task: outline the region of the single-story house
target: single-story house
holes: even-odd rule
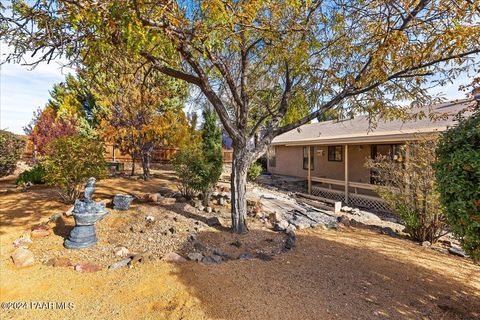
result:
[[[413,113],[417,114],[422,111],[426,116],[420,119],[405,121],[398,120],[390,121],[378,120],[375,128],[371,126],[367,116],[360,116],[345,120],[336,120],[307,124],[283,134],[275,138],[267,153],[268,161],[268,170],[271,174],[288,176],[307,179],[308,192],[317,196],[343,202],[348,205],[373,209],[379,211],[388,211],[388,208],[375,192],[371,172],[365,165],[366,160],[379,154],[402,157],[398,151],[400,146],[406,141],[418,139],[421,135],[444,131],[455,123],[454,116],[459,112],[473,105],[474,99],[467,99],[412,109]],[[433,122],[428,115],[443,115]],[[408,161],[408,153],[401,158],[401,161]]]

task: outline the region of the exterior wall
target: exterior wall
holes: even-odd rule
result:
[[[276,166],[274,167],[269,166],[269,171],[273,174],[285,175],[304,178],[307,178],[307,170],[303,169],[303,147],[299,146],[275,146]],[[340,180],[344,180],[345,163],[344,165],[345,158],[343,153],[341,162],[332,161],[328,161],[328,146],[314,146],[314,169],[312,172],[312,176],[316,177]],[[348,149],[349,159],[349,181],[355,182],[366,183],[370,183],[370,170],[364,167],[365,162],[370,156],[371,152],[370,145],[349,145]]]
[[[303,170],[303,147],[299,147],[275,146],[275,151],[276,163],[275,167],[268,165],[268,171],[273,174],[292,176],[296,177],[307,178],[307,170]]]

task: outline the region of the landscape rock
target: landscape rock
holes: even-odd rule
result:
[[[114,196],[113,201],[113,209],[118,210],[124,211],[129,209],[130,205],[134,198],[133,196],[129,195],[118,194]]]
[[[119,257],[126,257],[130,253],[128,249],[125,247],[122,246],[114,248],[114,254]]]
[[[289,225],[289,222],[286,220],[281,220],[281,221],[274,223],[273,228],[276,231],[282,231],[286,230]]]
[[[73,215],[74,206],[72,206],[65,212],[65,216],[66,216],[68,217]]]
[[[284,245],[284,249],[286,250],[290,250],[294,248],[296,244],[296,235],[295,231],[291,230],[288,232],[287,233],[287,238]]]
[[[253,254],[249,252],[245,252],[241,254],[238,257],[239,260],[246,260],[254,258]]]
[[[384,227],[381,229],[381,233],[387,235],[394,237],[397,237],[398,235],[392,228],[388,227]]]
[[[212,227],[217,226],[222,226],[223,224],[223,220],[219,217],[209,217],[206,222],[208,226]]]
[[[62,213],[56,213],[52,215],[49,218],[48,222],[56,222],[60,219],[62,218]]]
[[[424,247],[430,247],[431,246],[431,242],[427,241],[423,241],[421,245]]]
[[[197,206],[197,209],[201,211],[204,211],[205,207],[204,206],[200,204],[200,205]]]
[[[88,273],[97,272],[103,269],[102,268],[100,265],[99,265],[92,263],[87,262],[85,263],[79,263],[74,266],[74,270],[83,273]]]
[[[212,207],[206,207],[205,210],[207,213],[211,213],[212,211]]]
[[[280,221],[284,220],[282,215],[280,213],[276,212],[271,212],[268,217],[268,220],[273,224],[280,222]]]
[[[462,248],[456,245],[454,245],[447,249],[450,254],[456,255],[462,257],[468,257],[468,256]]]
[[[221,256],[214,254],[210,255],[212,256],[206,256],[202,258],[201,262],[208,264],[218,264],[222,262],[223,260]]]
[[[24,233],[21,237],[13,241],[13,245],[15,248],[28,246],[29,245],[33,243],[33,242],[30,237],[30,233]]]
[[[257,252],[256,257],[259,259],[263,261],[271,261],[273,260],[272,256],[269,255],[262,252],[259,253],[258,254]]]
[[[343,226],[346,227],[350,227],[350,225],[351,227],[350,220],[347,216],[343,215],[343,216],[337,218],[338,223]]]
[[[109,269],[118,269],[126,266],[131,262],[132,258],[130,257],[116,262],[112,264],[107,268]]]
[[[225,198],[221,197],[217,200],[218,205],[224,206],[226,203],[226,202]]]
[[[177,198],[169,197],[166,197],[162,198],[159,202],[161,205],[166,206],[170,206],[175,204],[177,200],[175,199]]]
[[[341,211],[350,213],[351,211],[352,213],[353,208],[352,208],[348,206],[343,206],[341,209]]]
[[[73,265],[70,259],[63,257],[59,257],[61,258],[53,258],[47,261],[46,264],[47,266],[60,267],[70,267]]]
[[[165,254],[162,258],[163,261],[168,262],[185,262],[186,260],[185,258],[174,252],[170,252],[170,253]]]
[[[192,252],[187,255],[188,260],[200,262],[203,258],[203,254],[195,252]]]
[[[131,267],[134,263],[138,262],[142,262],[147,261],[151,259],[151,253],[148,251],[140,253],[139,253],[132,256],[131,259],[130,263]]]
[[[50,235],[52,232],[51,228],[47,225],[43,224],[42,225],[38,225],[33,227],[31,233],[31,237],[34,238],[42,238]]]
[[[17,248],[12,254],[11,257],[16,267],[25,267],[33,265],[35,261],[33,253],[29,250],[24,248],[19,247],[21,248]]]
[[[148,216],[145,217],[145,221],[148,223],[153,223],[155,221],[155,217],[153,216],[148,215]]]

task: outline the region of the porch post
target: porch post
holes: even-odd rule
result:
[[[311,194],[311,148],[312,147],[308,146],[308,155],[307,153],[308,159],[308,168],[307,172],[308,190],[308,194]]]
[[[405,173],[407,176],[405,190],[406,194],[409,195],[410,193],[410,180],[408,174],[409,170],[410,152],[410,143],[408,140],[405,146],[405,158],[404,162],[405,166]]]
[[[348,204],[349,202],[349,181],[348,162],[348,146],[349,145],[345,144],[344,150],[344,160],[345,180],[345,203]]]

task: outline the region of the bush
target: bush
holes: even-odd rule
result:
[[[16,167],[18,160],[20,159],[25,147],[26,141],[14,134],[6,131],[0,130],[0,177],[6,176],[12,174]]]
[[[459,114],[459,123],[445,132],[440,140],[436,151],[438,159],[435,166],[441,202],[445,208],[446,218],[454,233],[461,241],[463,249],[475,260],[480,260],[480,103],[477,103],[476,109],[471,117],[466,118]]]
[[[186,198],[191,198],[198,192],[202,193],[204,205],[208,205],[211,194],[218,181],[222,172],[223,163],[222,152],[222,140],[221,131],[216,123],[216,117],[214,111],[205,110],[203,113],[204,121],[201,132],[201,142],[181,147],[175,156],[172,163],[180,182],[180,191]]]
[[[103,178],[107,172],[106,163],[104,159],[104,144],[94,139],[78,136],[64,136],[56,139],[49,144],[47,148],[47,152],[43,164],[46,173],[45,178],[45,183],[58,187],[60,195],[65,202],[70,203],[74,201],[79,196],[81,188],[88,178],[95,177],[97,180]]]
[[[201,165],[202,161],[202,157],[199,148],[185,146],[177,152],[172,160],[172,164],[180,182],[180,191],[184,197],[190,199],[194,197],[196,193],[200,191],[202,184],[202,178],[199,172],[203,170]]]
[[[435,155],[436,137],[426,137],[416,142],[409,142],[401,147],[400,154],[405,155],[408,148],[410,154],[408,162],[397,161],[389,156],[380,156],[373,160],[367,161],[367,165],[372,171],[377,183],[376,191],[383,200],[389,205],[393,212],[404,220],[406,226],[406,230],[412,238],[421,242],[425,241],[436,242],[440,236],[444,235],[446,227],[442,207],[439,200],[439,195],[436,189],[435,173],[432,165],[435,161]]]
[[[16,185],[21,185],[29,183],[36,184],[41,184],[45,183],[44,179],[45,175],[45,170],[41,164],[38,164],[29,170],[26,170],[20,174],[16,181]]]
[[[262,173],[263,169],[261,164],[257,162],[253,162],[248,169],[247,174],[247,180],[250,181],[255,181],[260,174]]]

